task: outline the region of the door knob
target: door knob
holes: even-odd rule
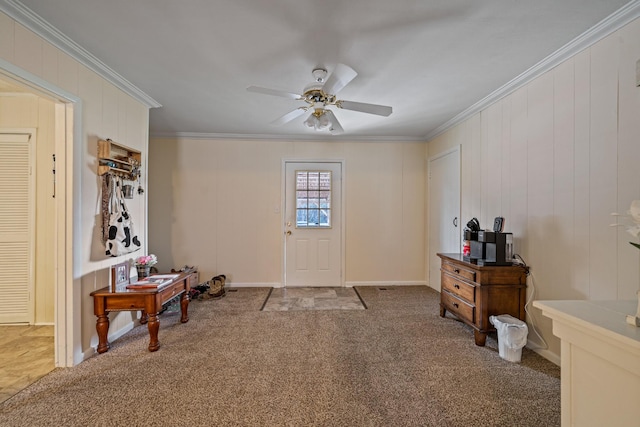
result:
[[[287,230],[285,234],[288,236],[289,236],[293,233],[289,230]]]

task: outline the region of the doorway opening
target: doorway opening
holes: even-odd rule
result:
[[[40,269],[34,280],[44,279],[49,285],[44,295],[30,295],[36,298],[33,320],[26,322],[39,326],[48,326],[53,329],[53,359],[55,367],[73,366],[81,358],[74,355],[74,341],[75,331],[71,319],[74,293],[72,272],[73,268],[73,194],[71,176],[74,154],[74,135],[79,134],[80,99],[34,75],[23,70],[5,61],[0,59],[0,93],[5,101],[10,97],[30,97],[35,101],[37,114],[29,116],[27,111],[30,107],[24,103],[20,108],[10,110],[13,114],[3,116],[0,122],[1,128],[18,127],[7,121],[16,120],[23,126],[26,119],[36,120],[33,127],[37,128],[37,144],[46,145],[50,151],[45,155],[37,157],[33,171],[39,179],[36,191],[42,195],[34,209],[44,211],[49,222],[48,229],[43,230],[44,225],[39,224],[35,231],[35,237],[46,240],[45,250],[37,254],[36,267]]]

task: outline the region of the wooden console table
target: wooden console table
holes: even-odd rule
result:
[[[160,346],[158,339],[159,322],[158,314],[164,304],[176,296],[180,294],[181,318],[182,323],[188,322],[188,311],[190,283],[191,273],[181,273],[170,283],[159,288],[127,290],[115,292],[106,287],[90,293],[94,301],[94,313],[97,317],[96,331],[100,340],[96,352],[101,353],[108,351],[110,346],[107,337],[110,323],[108,313],[114,311],[141,311],[140,324],[147,324],[150,337],[148,351],[157,351]]]
[[[441,293],[440,316],[445,317],[447,310],[453,314],[462,321],[474,329],[475,345],[484,346],[486,342],[487,332],[495,330],[488,320],[491,315],[509,314],[521,320],[525,321],[526,279],[529,268],[517,265],[509,266],[481,266],[463,261],[463,254],[447,254],[437,253],[441,260]]]

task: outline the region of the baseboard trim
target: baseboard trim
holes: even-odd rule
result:
[[[276,288],[283,287],[282,283],[278,282],[243,282],[245,283],[231,282],[227,281],[225,284],[225,287],[230,288],[240,288],[257,287],[272,288]]]
[[[548,360],[558,366],[562,365],[561,364],[561,360],[560,356],[554,353],[549,350],[544,348],[540,348],[534,345],[530,345],[529,343],[525,346],[529,349],[535,352],[544,358]]]
[[[368,286],[372,287],[383,286],[426,286],[426,281],[349,281],[344,284],[348,287],[353,287],[358,286],[363,287]]]
[[[427,286],[426,281],[347,281],[344,285],[345,287],[364,286],[370,286],[374,287],[379,286]],[[231,288],[263,287],[274,288],[280,288],[285,286],[282,283],[278,282],[231,282],[227,281],[225,286]]]

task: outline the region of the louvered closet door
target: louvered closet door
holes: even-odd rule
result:
[[[33,285],[31,262],[32,256],[31,239],[33,216],[31,206],[33,198],[33,182],[31,174],[31,152],[30,135],[20,134],[0,134],[0,323],[32,323],[33,305],[30,298]]]

